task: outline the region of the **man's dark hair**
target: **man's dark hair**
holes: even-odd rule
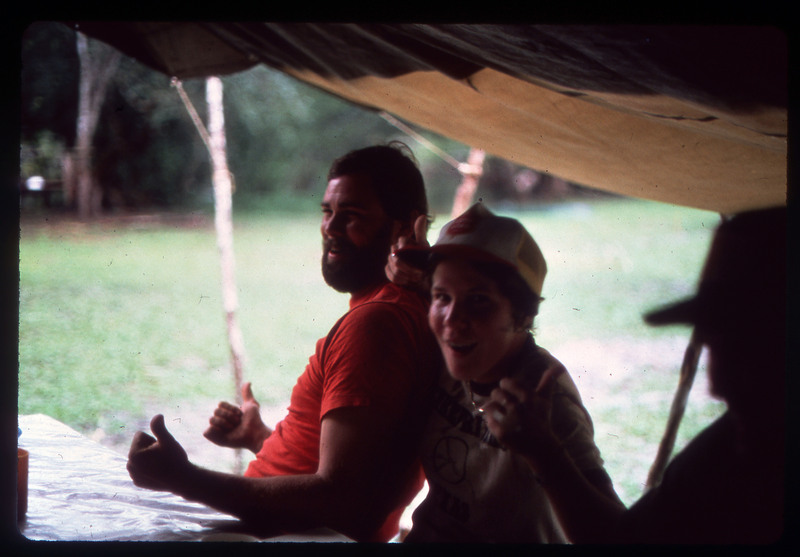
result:
[[[346,154],[333,162],[328,174],[328,181],[345,175],[362,174],[370,177],[372,187],[383,209],[391,218],[404,221],[409,220],[415,211],[428,215],[428,204],[423,179],[415,158],[409,147],[402,142],[393,141],[386,145],[380,145],[359,149]]]

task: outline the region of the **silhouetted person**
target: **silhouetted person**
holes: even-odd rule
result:
[[[709,353],[708,371],[711,394],[727,402],[727,412],[697,436],[669,463],[661,483],[626,510],[612,504],[586,481],[553,436],[548,417],[548,388],[535,392],[505,380],[493,394],[494,402],[485,408],[491,431],[503,442],[525,456],[541,480],[569,538],[575,542],[640,543],[768,543],[778,541],[783,532],[784,500],[786,329],[786,245],[787,209],[779,208],[742,213],[721,224],[714,238],[695,297],[647,315],[644,319],[652,325],[689,324]]]

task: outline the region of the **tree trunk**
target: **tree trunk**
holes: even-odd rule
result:
[[[75,153],[67,151],[62,155],[61,164],[62,180],[64,196],[64,205],[68,208],[74,208],[76,202],[77,192],[77,182],[75,166]]]
[[[72,158],[74,175],[67,179],[74,180],[75,198],[80,220],[87,220],[99,214],[102,200],[102,193],[94,178],[92,164],[92,142],[107,89],[111,79],[119,63],[120,52],[99,43],[93,44],[91,50],[87,37],[77,32],[77,50],[80,62],[79,97],[76,137],[76,141]]]

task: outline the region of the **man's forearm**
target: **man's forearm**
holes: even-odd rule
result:
[[[356,488],[342,494],[341,481],[335,482],[316,474],[255,478],[247,477],[210,470],[192,464],[185,475],[176,482],[173,492],[189,500],[199,502],[239,518],[257,530],[259,534],[267,536],[289,531],[298,531],[325,526],[354,537],[359,536],[363,513],[370,514]]]
[[[625,511],[625,507],[619,500],[604,493],[590,482],[576,466],[562,446],[558,445],[545,453],[545,456],[536,459],[528,458],[532,466],[543,481],[543,486],[568,536],[573,543],[594,543],[613,542],[615,526],[619,518]]]

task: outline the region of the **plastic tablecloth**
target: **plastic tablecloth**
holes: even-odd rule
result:
[[[26,519],[18,524],[21,534],[29,540],[60,541],[227,541],[231,540],[309,542],[319,541],[336,542],[352,540],[326,529],[262,540],[240,533],[240,522],[236,518],[170,493],[153,491],[136,487],[126,471],[126,457],[95,442],[51,417],[39,414],[19,416],[20,437],[18,446],[29,451],[28,508]]]

